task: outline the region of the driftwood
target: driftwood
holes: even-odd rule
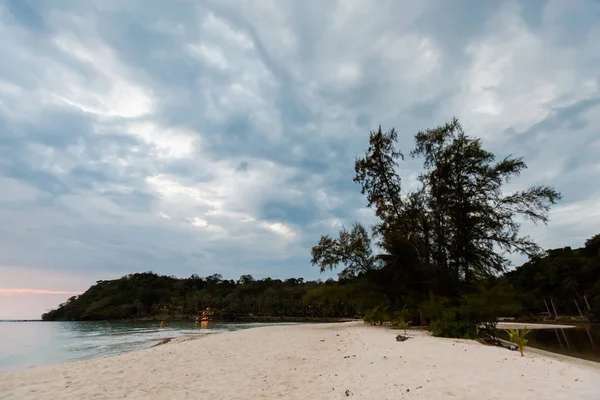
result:
[[[516,344],[512,343],[500,338],[490,335],[484,335],[481,340],[485,343],[489,344],[506,348],[512,351],[514,351],[518,350],[518,346]]]
[[[410,338],[408,336],[398,335],[396,337],[396,341],[401,342],[406,340]]]
[[[152,346],[153,347],[154,347],[169,343],[172,339],[173,338],[164,338],[166,339],[161,339],[158,343]]]

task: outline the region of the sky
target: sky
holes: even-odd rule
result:
[[[364,153],[370,129],[396,127],[401,148],[408,153],[415,133],[458,117],[467,133],[482,138],[485,147],[500,156],[523,156],[529,168],[506,189],[514,190],[534,184],[555,185],[564,198],[552,211],[548,226],[523,226],[523,233],[532,235],[544,248],[580,246],[600,228],[600,4],[597,0],[515,1],[477,0],[327,0],[170,0],[87,0],[0,0],[0,307],[0,319],[34,318],[99,280],[145,271],[179,276],[220,274],[232,280],[242,275],[319,279],[319,269],[310,265],[310,249],[320,237],[354,221],[372,222],[373,216],[353,179],[353,160]],[[413,185],[419,165],[411,161],[400,166],[406,189]]]

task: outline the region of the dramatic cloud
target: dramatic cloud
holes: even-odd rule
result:
[[[369,129],[397,127],[402,147],[408,150],[415,132],[458,116],[468,133],[482,137],[486,146],[500,155],[523,155],[530,169],[511,185],[511,190],[531,184],[553,184],[564,194],[564,201],[553,210],[548,227],[523,227],[544,246],[579,246],[600,227],[600,158],[600,68],[600,4],[593,0],[519,2],[363,0],[299,1],[248,0],[164,1],[153,0],[68,2],[0,0],[0,197],[0,287],[67,292],[83,290],[95,281],[144,270],[181,276],[219,274],[232,279],[241,275],[318,278],[318,270],[309,265],[310,249],[322,233],[333,232],[353,220],[370,221],[372,216],[352,179],[354,158],[364,151]],[[79,288],[55,279],[45,285],[5,284],[10,278],[35,271],[44,276],[77,277]],[[401,167],[407,188],[413,185],[418,166],[410,161]],[[0,318],[10,314],[0,307]]]

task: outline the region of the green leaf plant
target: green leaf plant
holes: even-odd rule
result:
[[[522,357],[524,354],[524,349],[528,341],[525,337],[532,331],[525,327],[521,329],[516,329],[516,328],[505,330],[509,336],[509,341],[517,345]]]

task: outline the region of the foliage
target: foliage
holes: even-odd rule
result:
[[[382,325],[385,323],[390,321],[389,306],[379,305],[371,309],[366,311],[363,318],[364,322],[369,323],[372,325]]]
[[[600,319],[600,253],[596,248],[600,235],[596,235],[586,241],[585,247],[574,249],[568,247],[548,250],[544,256],[533,257],[523,265],[506,274],[506,282],[518,293],[517,298],[523,305],[527,314],[534,315],[549,312],[553,315],[555,306],[558,313],[565,315],[578,315],[580,311],[592,319]]]
[[[374,268],[375,262],[372,253],[371,239],[366,229],[360,224],[354,223],[352,228],[349,232],[344,228],[341,229],[336,240],[327,235],[322,236],[318,244],[312,248],[312,264],[320,267],[321,272],[334,269],[340,264],[347,266],[343,272],[344,275],[351,276],[361,272],[366,272]]]
[[[404,333],[406,336],[406,332],[412,323],[412,321],[406,321],[403,319],[401,319],[395,323],[395,326],[400,329],[404,329]]]
[[[581,251],[584,256],[589,257],[593,257],[600,254],[600,234],[598,234],[594,236],[585,241],[585,246]]]
[[[508,283],[504,277],[500,278],[489,278],[480,282],[473,288],[471,292],[461,296],[460,303],[471,320],[477,322],[494,322],[498,316],[510,317],[522,314],[522,307],[517,298],[517,294],[514,290]]]
[[[434,262],[458,281],[462,281],[467,285],[474,280],[504,271],[508,261],[499,250],[533,255],[539,253],[540,249],[531,239],[517,235],[520,227],[517,217],[522,217],[535,222],[547,222],[549,207],[561,197],[552,187],[536,186],[506,196],[501,187],[527,167],[522,159],[509,156],[497,162],[495,155],[483,149],[480,139],[470,137],[464,133],[456,118],[445,125],[418,133],[415,137],[415,149],[410,154],[424,158],[424,171],[420,178],[423,187],[426,213],[432,217],[432,242],[430,246]]]
[[[458,121],[454,119],[442,126],[416,133],[411,157],[423,161],[423,167],[416,189],[403,191],[400,165],[405,157],[397,145],[398,134],[395,128],[385,132],[380,128],[370,133],[368,146],[364,156],[355,160],[355,179],[377,219],[370,233],[360,224],[354,224],[351,230],[342,229],[336,238],[325,234],[312,249],[312,263],[322,271],[342,266],[341,279],[359,279],[365,289],[383,294],[382,302],[392,313],[405,307],[416,311],[423,325],[428,318],[436,322],[439,332],[455,331],[458,336],[472,335],[476,326],[461,325],[463,320],[474,321],[476,317],[491,320],[501,313],[517,314],[520,308],[514,299],[506,300],[514,294],[507,282],[494,280],[508,267],[507,253],[515,252],[535,257],[541,253],[539,246],[530,238],[519,235],[520,220],[547,223],[549,208],[562,196],[550,186],[536,186],[508,194],[503,186],[527,167],[522,159],[510,156],[497,160],[494,154],[484,149],[481,140],[466,135]],[[439,316],[445,307],[459,307],[464,317]],[[503,309],[495,305],[500,298],[507,307]],[[447,303],[443,308],[433,310],[442,302]]]
[[[509,336],[509,340],[518,346],[521,356],[524,356],[524,349],[528,341],[525,337],[532,331],[525,327],[521,329],[516,329],[516,328],[505,330]]]
[[[441,317],[444,310],[453,306],[448,298],[440,296],[436,296],[436,297],[430,300],[426,301],[421,304],[421,311],[424,318],[429,321],[432,321]]]
[[[242,276],[237,283],[232,280],[225,280],[217,274],[204,278],[193,275],[189,278],[183,279],[159,275],[149,272],[128,275],[116,280],[99,281],[80,296],[71,297],[67,302],[42,316],[43,320],[97,320],[163,318],[193,318],[208,308],[212,309],[217,317],[232,319],[244,317],[280,317],[315,318],[352,317],[356,315],[353,293],[354,287],[351,283],[341,284],[332,281],[324,282],[306,282],[302,279],[273,280],[269,278],[257,280],[248,275]]]
[[[451,338],[456,338],[473,339],[477,337],[477,324],[472,321],[464,310],[458,307],[452,307],[443,311],[440,317],[430,322],[429,329],[433,336]]]

